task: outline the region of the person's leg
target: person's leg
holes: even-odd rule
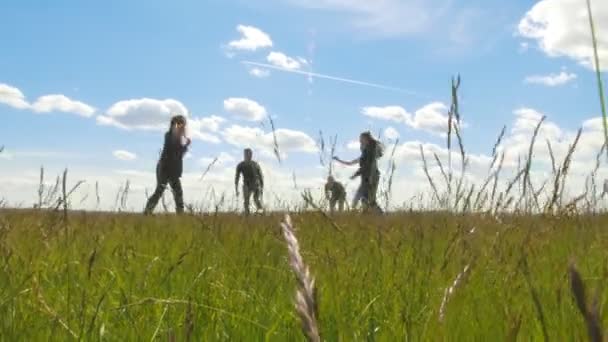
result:
[[[363,192],[363,184],[361,184],[355,193],[355,196],[353,197],[352,208],[350,209],[355,210],[356,210],[358,205],[362,198]]]
[[[360,195],[362,206],[363,211],[367,211],[368,210],[371,203],[369,198],[370,192],[370,183],[368,180],[364,180],[362,179],[360,187]]]
[[[262,194],[260,188],[258,187],[255,188],[253,192],[254,202],[257,210],[263,210],[263,206],[261,198]]]
[[[244,213],[247,215],[251,214],[250,213],[250,203],[251,191],[247,185],[243,185],[243,195]]]
[[[330,213],[332,213],[332,215],[335,211],[336,204],[337,200],[336,199],[332,197],[332,199],[331,197],[329,203],[330,209]]]
[[[153,212],[165,189],[168,181],[168,178],[163,174],[162,169],[158,164],[157,166],[156,175],[157,179],[157,183],[156,188],[154,192],[147,202],[144,210],[144,214],[150,214]]]
[[[341,213],[342,212],[344,211],[345,201],[346,201],[345,197],[343,197],[338,200],[338,209]]]
[[[171,178],[170,181],[170,185],[172,189],[173,194],[176,208],[176,212],[177,214],[181,214],[184,212],[184,208],[183,191],[181,183],[180,178]]]
[[[376,172],[370,183],[369,191],[370,207],[374,210],[380,213],[384,212],[383,211],[377,202],[377,193],[379,184],[380,176],[378,172]]]

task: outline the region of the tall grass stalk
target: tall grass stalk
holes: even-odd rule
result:
[[[298,240],[295,234],[293,225],[290,216],[286,215],[284,220],[281,224],[282,230],[287,246],[289,255],[290,265],[296,277],[297,282],[296,301],[295,306],[302,324],[302,330],[308,341],[317,342],[321,341],[317,321],[318,312],[316,300],[317,296],[314,279],[310,273],[309,268],[304,262],[300,252],[300,248]]]
[[[594,64],[596,75],[598,89],[602,114],[604,134],[605,142],[608,143],[608,118],[605,101],[602,78],[601,75],[601,69],[598,51],[597,41],[594,22],[593,17],[591,5],[591,0],[586,0],[587,7],[590,27],[592,39],[592,43],[594,54]]]

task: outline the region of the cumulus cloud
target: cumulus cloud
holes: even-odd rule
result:
[[[400,138],[400,134],[394,127],[388,126],[384,131],[384,137],[390,140],[396,140]]]
[[[224,130],[222,134],[225,141],[232,145],[244,148],[249,147],[255,149],[261,150],[268,155],[273,154],[274,144],[274,139],[273,132],[265,132],[261,129],[256,127],[251,127],[236,125],[232,125]],[[310,136],[303,132],[289,129],[280,128],[275,130],[276,139],[279,146],[280,152],[285,154],[293,152],[315,153],[317,149],[315,141]]]
[[[532,7],[519,22],[518,32],[522,37],[536,41],[540,49],[550,57],[566,56],[588,67],[593,67],[593,51],[587,9],[584,1],[576,0],[541,0]],[[603,70],[608,70],[608,1],[592,1],[592,7],[597,34],[600,60],[600,64]]]
[[[229,98],[224,101],[224,110],[232,114],[249,121],[261,121],[265,119],[267,115],[266,109],[261,105],[255,101],[247,98]]]
[[[74,113],[86,117],[91,117],[95,112],[96,109],[82,102],[73,100],[61,94],[55,94],[53,95],[47,95],[39,97],[31,106],[33,110],[40,113],[57,112]]]
[[[298,70],[302,68],[302,66],[308,64],[306,60],[300,57],[296,59],[288,56],[281,52],[276,52],[274,51],[269,53],[267,57],[267,61],[274,66],[288,70]]]
[[[22,91],[15,87],[5,84],[0,84],[0,103],[5,104],[17,109],[30,109],[38,113],[59,112],[71,113],[87,117],[91,117],[95,112],[95,108],[79,101],[74,100],[64,95],[58,94],[45,95],[40,97],[32,104],[28,103],[25,96]]]
[[[124,150],[116,150],[114,151],[113,152],[113,156],[117,159],[124,161],[132,161],[136,159],[137,159],[137,155],[134,153]]]
[[[402,123],[414,129],[428,132],[437,135],[443,135],[447,132],[448,120],[447,112],[448,108],[445,104],[438,102],[433,102],[422,107],[413,114],[406,111],[403,107],[397,106],[375,107],[366,107],[362,108],[362,114],[371,118]]]
[[[241,35],[240,39],[232,41],[228,43],[228,47],[233,50],[255,51],[259,49],[271,47],[274,46],[270,36],[266,33],[260,29],[252,26],[238,25],[237,30]]]
[[[25,99],[24,95],[18,88],[5,84],[0,84],[0,103],[5,104],[14,108],[19,109],[25,109],[29,107],[29,103]]]
[[[269,70],[256,67],[249,69],[249,74],[255,77],[260,78],[265,78],[271,75]]]
[[[173,115],[180,114],[188,117],[188,133],[195,139],[213,143],[220,143],[219,138],[211,133],[218,131],[221,123],[224,121],[221,117],[215,116],[204,118],[190,117],[186,106],[179,101],[172,99],[162,100],[147,98],[120,101],[114,104],[106,111],[105,115],[101,115],[97,117],[97,122],[101,125],[112,126],[127,130],[141,130],[164,131],[168,129],[170,119]]]
[[[562,71],[558,74],[553,73],[548,75],[535,75],[529,76],[525,78],[524,82],[530,84],[537,84],[546,86],[553,87],[564,85],[576,79],[577,75],[573,73],[569,73],[565,71]]]

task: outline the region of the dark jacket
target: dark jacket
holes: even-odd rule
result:
[[[335,200],[342,199],[346,198],[346,191],[344,187],[340,182],[334,181],[332,185],[328,183],[325,184],[325,192],[327,197]]]
[[[241,173],[243,176],[243,184],[251,189],[254,189],[259,187],[264,188],[264,181],[262,172],[260,167],[258,163],[252,160],[248,161],[243,161],[238,164],[236,170],[235,179],[235,183],[238,183]]]
[[[356,176],[361,176],[363,181],[367,181],[371,179],[379,173],[377,165],[377,159],[380,157],[379,152],[380,150],[377,142],[370,142],[363,150],[361,156],[359,160],[359,168],[355,175]]]
[[[183,157],[187,151],[187,147],[182,145],[179,137],[173,136],[170,131],[165,134],[164,145],[160,156],[159,165],[162,173],[173,178],[178,178],[182,176],[183,168]]]

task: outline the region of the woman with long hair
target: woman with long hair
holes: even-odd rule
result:
[[[169,184],[172,190],[175,202],[176,212],[180,215],[184,210],[183,191],[180,179],[182,175],[183,167],[183,158],[188,148],[191,143],[191,139],[186,137],[185,132],[187,122],[185,117],[181,115],[176,115],[171,118],[169,130],[165,134],[163,147],[160,158],[157,164],[156,171],[157,183],[155,191],[152,196],[148,199],[144,213],[151,214],[156,206],[168,184]]]
[[[354,179],[359,176],[361,177],[361,182],[353,201],[353,209],[357,206],[358,201],[361,200],[364,210],[371,209],[382,213],[382,210],[377,203],[376,198],[379,183],[380,175],[377,164],[377,160],[383,155],[383,147],[381,143],[373,137],[369,130],[360,134],[360,139],[361,156],[351,161],[344,161],[337,157],[333,158],[339,163],[350,166],[359,164],[359,169],[350,179]]]

